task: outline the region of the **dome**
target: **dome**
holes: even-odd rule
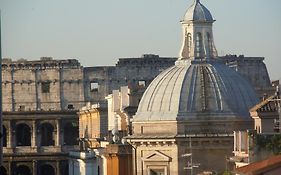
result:
[[[176,65],[164,71],[153,80],[145,92],[142,98],[136,114],[133,121],[178,120],[201,119],[212,118],[241,118],[248,119],[250,118],[248,110],[258,102],[256,94],[252,86],[238,73],[221,62],[217,60],[203,62],[199,61],[182,61],[176,61]]]
[[[208,22],[213,22],[214,20],[209,10],[202,4],[201,4],[199,0],[196,0],[188,9],[186,13],[185,14],[183,21],[191,21]]]

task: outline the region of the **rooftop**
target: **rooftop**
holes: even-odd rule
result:
[[[281,155],[277,155],[261,161],[249,164],[249,165],[241,167],[237,169],[236,170],[237,173],[248,174],[254,175],[257,174],[261,174],[277,168],[281,168]]]

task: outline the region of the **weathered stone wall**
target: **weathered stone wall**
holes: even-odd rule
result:
[[[273,88],[272,88],[269,75],[266,66],[264,62],[263,63],[264,59],[263,57],[245,57],[242,55],[238,56],[234,55],[227,55],[223,57],[220,58],[226,62],[226,65],[232,68],[238,72],[249,81],[259,95],[259,96],[263,96],[264,93],[271,94],[275,93]]]
[[[45,165],[50,165],[55,172],[55,174],[67,174],[67,155],[69,151],[78,148],[77,142],[78,134],[78,117],[76,114],[77,111],[24,111],[19,111],[15,112],[3,112],[3,151],[4,155],[3,164],[7,174],[12,174],[16,171],[23,171],[19,165],[24,165],[28,171],[34,174],[40,174],[41,169],[45,169]],[[24,124],[25,129],[21,128]],[[23,140],[26,143],[22,143]]]
[[[114,77],[115,77],[115,67],[85,67],[84,70],[84,87],[85,101],[89,102],[96,103],[100,101],[105,101],[105,97],[112,91],[111,83],[112,84],[116,81]],[[91,84],[95,84],[96,82],[97,88],[95,89],[91,89]]]
[[[154,78],[162,71],[169,67],[174,65],[176,58],[159,57],[158,55],[144,55],[139,58],[120,58],[115,66],[93,67],[87,67],[83,68],[77,60],[53,60],[50,58],[43,58],[37,61],[25,61],[27,60],[12,61],[8,59],[3,59],[3,81],[2,85],[3,89],[3,107],[4,111],[35,110],[53,110],[73,108],[77,109],[85,105],[88,101],[94,103],[102,101],[106,101],[105,97],[115,89],[119,89],[122,86],[136,87],[141,86],[147,87]],[[230,67],[241,73],[244,77],[250,81],[260,95],[271,92],[270,80],[264,62],[264,58],[255,58],[229,55],[221,58]],[[49,86],[49,91],[43,92],[44,86]]]
[[[82,68],[77,60],[55,60],[42,58],[40,61],[27,61],[25,60],[13,61],[6,59],[3,60],[3,82],[2,84],[4,97],[3,100],[3,111],[23,111],[46,110],[61,110],[79,108],[84,105],[83,71]]]
[[[173,66],[177,58],[160,57],[157,55],[144,55],[139,58],[120,58],[115,67],[84,67],[84,80],[85,100],[94,103],[100,101],[105,101],[105,97],[113,92],[111,91],[118,89],[122,86],[127,86],[132,87],[141,86],[141,83],[145,83],[146,88],[154,78],[161,72],[167,68]],[[91,90],[91,83],[98,83],[98,89]]]

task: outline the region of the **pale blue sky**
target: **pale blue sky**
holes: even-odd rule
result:
[[[162,56],[178,56],[181,42],[181,26],[179,22],[187,9],[191,4],[193,0],[0,0],[0,7],[2,11],[2,41],[3,57],[8,57],[14,59],[24,58],[32,60],[45,56],[51,56],[58,59],[73,58],[79,59],[83,66],[114,65],[119,57],[137,57],[145,53],[153,53]],[[270,74],[272,79],[281,78],[281,0],[202,0],[202,2],[211,12],[216,21],[214,25],[214,31],[215,43],[219,54],[243,54],[247,56],[264,56]]]

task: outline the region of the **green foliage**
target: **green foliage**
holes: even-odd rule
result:
[[[219,173],[219,175],[232,175],[234,174],[229,171],[224,171],[223,173]]]
[[[281,154],[281,135],[273,135],[270,139],[268,143],[266,144],[266,148],[267,150],[271,150],[274,154]]]
[[[226,171],[222,174],[225,175],[230,175],[232,174],[228,171]]]
[[[254,141],[254,144],[259,147],[258,148],[260,151],[260,149],[264,149],[268,151],[273,152],[275,154],[281,154],[281,136],[280,134],[268,135],[264,135],[258,134],[253,137]]]

